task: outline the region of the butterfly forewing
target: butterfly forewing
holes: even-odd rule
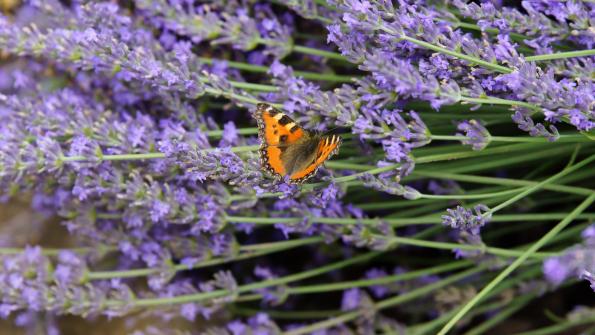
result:
[[[257,107],[254,116],[258,123],[261,145],[259,150],[262,164],[264,168],[276,177],[283,177],[289,175],[290,181],[297,183],[302,182],[314,174],[319,166],[336,151],[341,140],[338,136],[316,136],[300,127],[293,119],[268,104],[260,103]]]
[[[261,103],[257,105],[255,117],[258,123],[260,132],[261,138],[266,145],[287,145],[295,142],[304,136],[304,130],[288,116],[270,105]]]
[[[290,118],[275,108],[267,104],[257,104],[257,108],[254,116],[257,121],[259,129],[259,136],[261,141],[261,145],[259,150],[261,163],[267,171],[276,176],[283,176],[287,174],[284,163],[281,157],[287,146],[299,140],[304,134],[303,130]]]

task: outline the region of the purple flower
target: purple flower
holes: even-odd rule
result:
[[[499,79],[508,86],[520,100],[524,100],[541,108],[542,108],[547,120],[554,123],[559,121],[564,117],[569,117],[571,122],[578,130],[587,130],[592,129],[595,125],[592,120],[592,106],[594,99],[592,93],[595,88],[594,83],[576,83],[566,79],[558,80],[555,78],[553,70],[544,71],[533,63],[525,63],[520,65],[518,69],[510,74],[504,75]],[[519,123],[519,127],[524,130],[528,131],[533,128],[523,129],[520,122],[520,117],[516,116],[515,122]]]
[[[238,143],[238,134],[237,129],[234,123],[230,121],[225,124],[224,127],[223,131],[222,138],[219,144],[220,147],[225,147],[234,145]]]
[[[427,186],[428,190],[435,194],[439,195],[452,194],[461,194],[464,192],[461,187],[456,181],[450,180],[437,181],[435,180],[430,180]]]
[[[550,130],[548,131],[543,124],[534,122],[531,117],[520,111],[516,111],[512,116],[513,121],[518,124],[519,129],[528,132],[532,136],[543,136],[547,138],[551,142],[555,141],[559,138],[559,134],[557,128],[551,124],[549,127]]]
[[[472,119],[472,120],[459,122],[456,129],[464,133],[456,133],[455,136],[464,136],[467,138],[461,141],[464,145],[469,145],[475,150],[481,150],[485,148],[490,142],[490,134],[487,129],[483,126],[481,122]]]
[[[332,91],[322,91],[319,86],[295,76],[291,67],[284,65],[279,62],[274,62],[269,71],[274,77],[273,83],[279,87],[279,91],[275,93],[275,98],[280,101],[284,101],[283,105],[285,110],[294,113],[298,113],[301,117],[296,120],[306,127],[310,129],[324,130],[331,125],[340,126],[350,126],[354,122],[358,115],[358,108],[353,102],[358,100],[358,94],[353,87],[346,85]],[[323,120],[323,122],[314,122],[313,116],[317,115],[317,120]]]
[[[27,76],[21,71],[18,70],[13,72],[14,88],[18,89],[19,88],[23,88],[28,87],[31,83],[29,82],[30,78]]]
[[[489,261],[489,255],[484,255],[484,249],[485,245],[480,235],[472,230],[456,230],[454,234],[458,243],[469,245],[476,247],[477,249],[473,250],[469,250],[458,248],[453,250],[456,258],[466,258],[474,260],[477,262],[485,262]]]
[[[548,42],[539,49],[540,53],[546,53],[548,49],[544,49],[559,41],[568,40],[585,45],[589,48],[595,43],[592,35],[587,32],[585,24],[588,20],[584,20],[589,12],[584,3],[576,2],[568,4],[529,1],[521,4],[526,13],[522,13],[519,9],[508,7],[496,8],[489,2],[485,2],[480,5],[461,1],[453,1],[454,5],[459,9],[464,16],[479,20],[482,27],[499,29],[503,32],[507,32],[513,28],[515,32],[533,37],[548,37]],[[550,19],[546,15],[553,15],[558,22]],[[574,29],[573,34],[569,32]]]
[[[387,296],[390,291],[389,287],[385,285],[374,285],[369,287],[373,294],[376,298],[382,298],[386,296]],[[385,271],[380,269],[374,268],[372,268],[366,272],[365,277],[369,279],[375,279],[384,277],[389,275]]]
[[[327,204],[332,201],[336,200],[341,197],[339,193],[342,193],[340,188],[337,184],[333,183],[331,183],[326,187],[322,189],[320,197],[323,202]]]
[[[129,292],[128,286],[120,285],[118,289],[90,283],[82,283],[82,279],[87,270],[85,262],[77,255],[69,251],[61,251],[58,256],[56,270],[51,272],[50,260],[41,254],[41,248],[28,248],[20,254],[5,256],[0,279],[0,291],[2,295],[1,314],[5,317],[11,312],[18,310],[49,311],[59,311],[66,314],[84,315],[91,313],[113,315],[127,311],[127,307],[130,300],[124,292]],[[107,297],[117,298],[118,303],[111,306],[103,304]],[[78,299],[84,296],[84,301]]]
[[[443,84],[438,81],[436,77],[430,76],[422,76],[410,61],[389,57],[389,55],[377,54],[371,56],[361,65],[362,70],[372,72],[373,77],[380,88],[392,90],[403,98],[416,98],[429,101],[433,108],[438,109],[445,104],[454,104],[460,100],[460,88],[456,82],[452,81]]]
[[[163,220],[170,210],[170,205],[162,201],[156,200],[154,200],[152,206],[151,205],[150,215],[153,222],[158,222],[162,220]]]
[[[586,228],[581,232],[581,236],[583,239],[585,244],[590,245],[595,245],[595,224],[592,224]]]
[[[4,304],[0,304],[0,316],[2,319],[6,319],[11,313],[19,309],[20,308],[16,305],[8,304],[2,303]]]
[[[407,161],[411,158],[409,156],[411,149],[411,145],[405,142],[398,140],[390,139],[392,140],[383,140],[382,142],[384,150],[386,153],[386,158],[391,161],[400,162]]]
[[[372,227],[366,226],[360,224],[349,227],[349,232],[343,232],[342,238],[343,242],[354,245],[357,247],[367,247],[376,250],[385,250],[391,246],[391,237],[394,236],[394,231],[387,223],[380,221],[377,225]]]
[[[545,276],[547,280],[555,285],[559,285],[568,278],[570,274],[570,270],[567,265],[561,259],[555,258],[550,258],[545,260],[543,264],[543,271]]]
[[[86,137],[82,136],[78,136],[73,139],[69,152],[69,156],[83,156],[86,160],[90,160],[95,161],[101,158],[102,154],[101,149],[96,142]]]
[[[274,287],[269,287],[262,289],[257,290],[263,297],[263,302],[274,306],[282,304],[286,300],[288,296],[287,289],[285,286],[278,286]],[[254,269],[254,275],[263,280],[271,280],[277,278],[272,272],[269,268],[262,267],[257,265]]]
[[[577,244],[563,251],[561,255],[548,258],[543,262],[543,271],[545,276],[548,281],[557,286],[572,276],[579,277],[586,271],[591,273],[595,272],[595,251],[588,236],[583,242],[584,243]]]
[[[197,308],[196,304],[190,303],[185,304],[181,305],[180,310],[180,314],[185,318],[190,321],[194,321],[196,316],[198,312],[198,308]]]
[[[346,311],[352,310],[360,308],[360,304],[362,299],[362,291],[357,288],[353,288],[348,290],[344,291],[342,300],[341,305],[341,310]]]
[[[87,270],[85,262],[79,256],[72,252],[68,251],[61,251],[58,257],[59,262],[54,273],[54,277],[57,283],[60,285],[66,286],[70,284],[76,284],[80,282],[83,278]]]
[[[481,227],[482,227],[491,220],[491,213],[489,208],[485,205],[480,204],[475,206],[472,211],[461,206],[458,206],[454,209],[447,209],[448,215],[442,215],[442,224],[456,229],[468,231],[475,235],[478,235]]]
[[[391,194],[400,195],[410,200],[416,199],[420,197],[420,193],[412,187],[408,186],[404,186],[399,183],[400,177],[396,175],[395,180],[391,180],[388,178],[380,178],[367,173],[366,173],[357,178],[363,181],[365,186],[373,188],[377,190]]]

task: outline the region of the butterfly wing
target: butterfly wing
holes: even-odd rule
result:
[[[337,152],[341,143],[341,137],[333,135],[331,136],[324,136],[319,138],[317,148],[316,155],[312,163],[308,164],[304,168],[299,170],[292,173],[290,177],[290,181],[296,183],[301,183],[303,182],[315,174],[318,168],[329,158]]]
[[[309,134],[289,117],[277,109],[267,104],[259,103],[257,107],[254,117],[257,121],[259,130],[259,137],[261,141],[261,145],[259,151],[262,165],[272,174],[281,177],[287,174],[286,168],[281,157],[285,148],[297,142]]]

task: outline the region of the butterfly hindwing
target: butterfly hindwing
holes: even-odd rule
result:
[[[315,174],[318,168],[329,158],[337,152],[341,143],[341,137],[333,135],[329,136],[317,137],[318,143],[315,157],[311,162],[302,168],[297,171],[293,172],[290,177],[291,182],[300,183],[306,180]]]
[[[258,124],[261,143],[259,151],[262,165],[270,173],[279,178],[289,176],[289,182],[300,183],[311,177],[322,164],[333,154],[337,151],[342,139],[337,136],[323,136],[315,135],[301,127],[287,115],[267,104],[258,104],[254,115]]]

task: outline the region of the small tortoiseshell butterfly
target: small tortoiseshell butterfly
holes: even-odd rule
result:
[[[254,116],[258,123],[261,145],[259,150],[262,166],[275,177],[280,178],[288,176],[291,183],[301,183],[314,175],[319,167],[330,157],[337,152],[341,141],[341,137],[333,135],[329,136],[317,134],[302,128],[288,116],[277,109],[265,103],[259,103]]]

